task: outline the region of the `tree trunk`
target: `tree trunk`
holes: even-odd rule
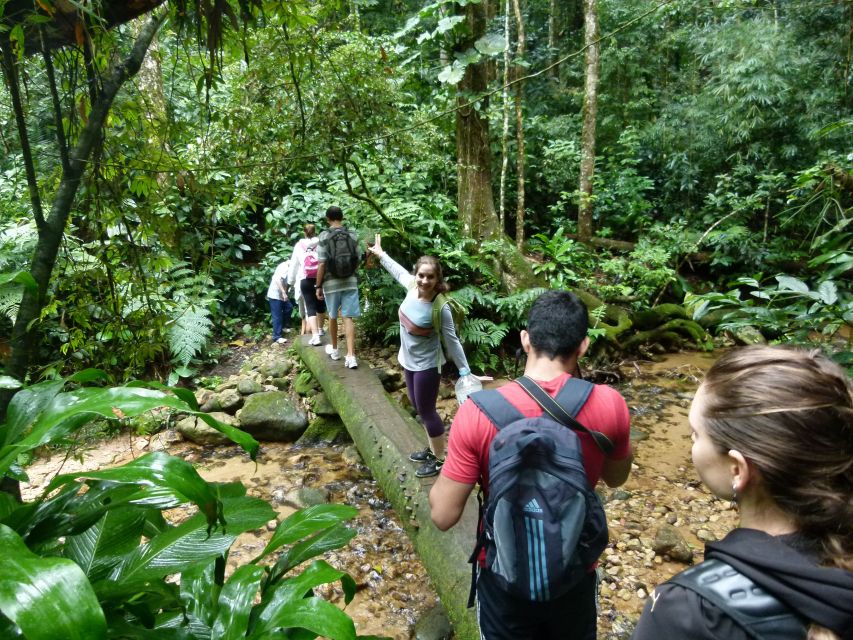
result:
[[[12,351],[7,368],[7,374],[24,381],[37,334],[37,321],[46,299],[51,275],[55,264],[58,250],[72,206],[91,153],[100,136],[114,98],[124,83],[138,72],[152,39],[165,17],[164,13],[151,17],[142,29],[127,59],[115,66],[104,85],[75,146],[71,151],[67,170],[63,170],[61,180],[52,204],[50,213],[38,231],[38,238],[30,268],[30,272],[37,284],[37,289],[24,291],[11,338]],[[4,415],[12,394],[0,396],[0,415]]]
[[[504,8],[504,40],[502,106],[503,127],[501,141],[502,154],[501,165],[499,207],[499,226],[501,230],[505,231],[506,182],[508,166],[509,109],[510,50],[511,32],[510,13],[511,9],[510,0],[506,0]]]
[[[600,51],[598,36],[597,0],[584,0],[585,30],[586,64],[583,116],[581,161],[580,166],[578,224],[578,239],[587,243],[592,236],[592,199],[595,156],[597,102],[597,90],[599,79],[599,65]]]
[[[516,58],[519,64],[516,65],[514,74],[516,78],[515,93],[516,133],[517,139],[517,198],[515,232],[516,230],[516,247],[521,251],[525,238],[524,228],[525,214],[525,144],[523,124],[523,106],[524,84],[524,67],[519,65],[525,55],[526,39],[522,12],[519,0],[513,0],[513,4],[517,27],[517,39]]]
[[[467,66],[464,76],[457,87],[457,99],[456,126],[458,193],[457,197],[458,213],[465,234],[477,240],[492,239],[500,236],[492,191],[491,156],[488,119],[486,114],[489,106],[488,97],[471,102],[486,92],[488,80],[488,62],[482,61]],[[457,45],[456,51],[462,53],[473,47],[474,42],[485,34],[487,11],[485,3],[467,4],[459,9],[465,17],[469,36]]]
[[[549,6],[548,23],[548,38],[549,60],[549,76],[554,79],[559,79],[559,63],[558,65],[559,56],[557,40],[557,36],[559,28],[558,14],[560,5],[558,0],[550,0]]]

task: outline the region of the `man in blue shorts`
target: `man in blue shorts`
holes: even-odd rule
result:
[[[354,319],[360,316],[357,276],[355,270],[361,258],[361,254],[356,233],[343,226],[343,212],[338,206],[331,206],[325,211],[329,229],[320,234],[317,255],[319,264],[316,280],[317,298],[325,300],[329,318],[329,333],[332,343],[326,346],[326,352],[332,360],[339,360],[337,319],[339,315],[343,317],[346,346],[345,367],[353,369],[358,366],[354,351],[355,345],[355,330]]]

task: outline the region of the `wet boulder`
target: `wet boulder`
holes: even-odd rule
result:
[[[312,409],[318,416],[338,416],[338,412],[330,402],[325,392],[320,392],[312,398]]]
[[[243,404],[244,400],[240,393],[235,389],[227,389],[217,394],[217,397],[220,409],[225,412],[234,415]]]
[[[446,612],[442,605],[438,604],[427,612],[415,623],[414,636],[415,640],[446,640],[452,637],[452,628]]]
[[[279,378],[283,378],[289,374],[293,365],[289,360],[283,358],[271,360],[263,365],[260,370],[264,376],[272,379]]]
[[[693,559],[692,551],[680,531],[673,526],[666,524],[659,526],[653,544],[653,549],[657,555],[668,555],[672,560],[687,563],[691,563]]]
[[[246,396],[252,395],[263,391],[263,386],[255,380],[248,378],[244,378],[239,381],[237,389],[241,395]]]
[[[337,416],[329,416],[321,415],[311,421],[307,429],[299,439],[299,444],[318,444],[323,443],[330,444],[351,441],[350,437],[342,420]]]
[[[226,436],[217,430],[211,427],[196,416],[188,416],[177,423],[176,428],[178,432],[182,435],[184,439],[199,445],[209,445],[230,444],[231,440]],[[223,412],[213,412],[209,415],[219,421],[232,426],[236,426],[236,419],[232,416]]]
[[[298,409],[288,393],[280,391],[271,391],[254,394],[246,397],[244,406],[237,414],[241,428],[260,440],[271,441],[296,441],[302,434],[308,425],[307,416]]]

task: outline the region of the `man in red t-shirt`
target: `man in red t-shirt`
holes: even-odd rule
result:
[[[531,602],[512,595],[500,588],[481,561],[477,584],[477,611],[481,634],[486,640],[549,639],[594,640],[596,636],[596,578],[592,566],[587,577],[565,594],[549,602]],[[520,337],[527,361],[524,374],[535,381],[553,397],[577,369],[578,360],[588,348],[588,312],[582,301],[570,292],[551,290],[539,297],[530,308],[527,330],[522,331]],[[498,430],[473,402],[466,401],[458,411],[451,427],[446,461],[429,496],[432,520],[439,529],[447,530],[459,521],[469,494],[478,482],[488,495],[488,465],[489,447]],[[583,449],[584,465],[591,488],[601,479],[611,488],[625,483],[631,468],[632,454],[629,436],[629,415],[626,403],[617,391],[605,385],[596,385],[576,419],[589,429],[605,433],[615,446],[608,457],[597,447],[588,434],[578,433]],[[543,410],[516,382],[500,387],[499,392],[527,417],[539,417]]]

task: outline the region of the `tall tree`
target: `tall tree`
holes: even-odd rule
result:
[[[581,156],[579,186],[578,237],[581,241],[587,242],[592,238],[593,182],[595,163],[596,127],[600,58],[597,0],[584,0],[585,32],[585,40],[586,54]]]
[[[524,226],[525,220],[525,144],[523,115],[524,79],[525,68],[522,64],[524,57],[526,45],[526,39],[523,16],[521,8],[520,0],[513,0],[513,7],[516,20],[517,32],[516,62],[514,75],[515,87],[515,101],[517,155],[516,157],[517,187],[516,220],[515,228],[516,238],[516,247],[521,251],[525,238]]]
[[[489,97],[481,97],[487,92],[489,75],[489,64],[486,59],[467,65],[462,79],[457,86],[456,134],[458,190],[457,199],[459,216],[464,232],[474,239],[495,239],[503,233],[498,224],[492,189],[491,152],[490,145],[489,122],[486,114],[489,106]],[[486,32],[488,1],[469,3],[464,6],[457,5],[458,15],[464,16],[468,34],[456,43],[455,52],[461,56],[473,48],[475,44]]]

